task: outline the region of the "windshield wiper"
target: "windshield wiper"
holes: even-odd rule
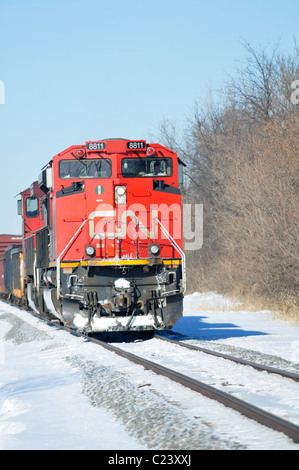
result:
[[[99,152],[95,152],[98,154],[96,155],[99,155],[101,159],[108,163],[109,163],[110,167],[112,165],[111,160],[104,158]]]

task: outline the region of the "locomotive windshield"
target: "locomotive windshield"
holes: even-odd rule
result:
[[[110,178],[112,173],[111,159],[94,159],[92,160],[63,160],[59,162],[59,177],[63,179],[76,178]]]
[[[38,216],[39,214],[39,210],[38,199],[35,197],[28,197],[26,200],[26,216],[30,218],[34,218]]]
[[[122,160],[122,176],[127,177],[144,177],[165,176],[167,177],[172,175],[172,158],[143,158],[126,158]]]

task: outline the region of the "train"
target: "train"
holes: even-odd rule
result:
[[[74,329],[89,333],[113,331],[149,331],[170,329],[182,315],[184,294],[186,289],[186,266],[183,248],[181,187],[184,164],[175,152],[157,143],[148,144],[146,140],[134,140],[113,138],[85,142],[81,145],[74,145],[57,154],[42,168],[37,180],[19,194],[18,202],[18,213],[22,219],[22,235],[0,235],[0,295],[46,319],[57,321]]]

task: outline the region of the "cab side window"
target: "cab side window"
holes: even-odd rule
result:
[[[39,207],[38,198],[34,197],[28,197],[26,200],[26,216],[29,218],[34,218],[38,216],[39,214]]]

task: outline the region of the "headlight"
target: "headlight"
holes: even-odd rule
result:
[[[115,203],[118,204],[126,204],[126,187],[124,186],[116,186],[115,189]]]
[[[159,252],[159,245],[152,245],[150,248],[151,253],[155,255],[157,255]]]
[[[95,248],[92,246],[87,246],[85,250],[86,254],[89,256],[93,256],[95,253]]]
[[[114,189],[116,189],[116,193],[120,196],[124,195],[126,191],[126,190],[125,186],[118,186]]]

